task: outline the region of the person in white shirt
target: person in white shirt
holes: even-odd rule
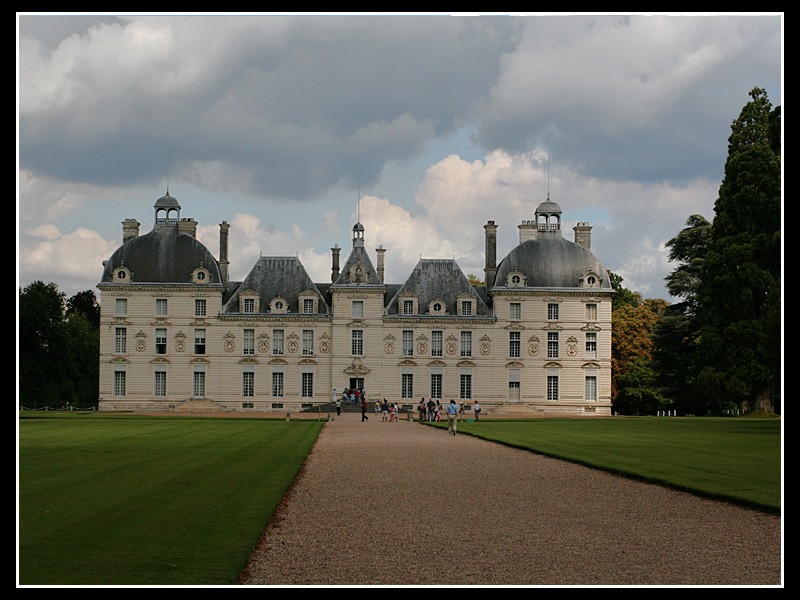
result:
[[[481,411],[481,408],[478,401],[475,401],[473,408],[474,413],[476,422],[479,421],[479,415]]]

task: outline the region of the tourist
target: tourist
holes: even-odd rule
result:
[[[457,426],[456,421],[458,412],[458,408],[454,399],[451,399],[446,409],[447,410],[448,430],[448,434],[455,436],[457,431]]]
[[[388,421],[389,407],[387,402],[385,398],[384,397],[382,404],[381,403],[382,417],[382,422],[384,422]]]
[[[362,422],[368,420],[367,411],[367,402],[365,396],[363,399],[362,397],[361,408]]]
[[[420,402],[419,407],[418,405],[419,418],[419,422],[422,423],[425,421],[425,416],[427,408],[423,397]]]
[[[465,404],[462,402],[459,407],[459,420],[464,421],[465,419]]]
[[[475,417],[475,422],[479,421],[479,415],[481,411],[481,408],[478,401],[475,401],[474,405],[473,406],[473,410]]]

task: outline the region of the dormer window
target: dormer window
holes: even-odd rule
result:
[[[402,294],[398,301],[398,309],[401,315],[405,316],[418,314],[417,303],[417,297],[411,294]]]
[[[251,290],[247,290],[240,295],[239,300],[239,310],[241,313],[250,314],[258,313],[260,309],[259,304],[259,297],[257,293]]]
[[[461,308],[460,312],[461,316],[473,316],[473,304],[472,300],[461,300]]]
[[[194,283],[199,284],[207,284],[210,280],[210,276],[209,271],[201,267],[202,268],[195,269],[192,275],[192,279]]]
[[[429,313],[436,315],[442,315],[446,314],[446,310],[444,301],[440,299],[436,299],[430,303],[429,308]]]
[[[583,287],[587,287],[594,288],[600,287],[601,283],[601,279],[595,272],[589,272],[584,275],[583,280]]]
[[[302,314],[314,314],[318,312],[317,304],[318,300],[317,295],[312,292],[307,291],[300,294],[298,301],[299,303],[299,309]]]
[[[118,267],[114,272],[114,278],[115,282],[122,283],[127,283],[131,280],[130,272],[127,268],[123,267]]]
[[[512,287],[524,287],[525,283],[525,278],[522,273],[515,271],[507,275],[506,282],[507,286]]]
[[[280,296],[277,296],[270,304],[270,311],[273,313],[284,314],[288,313],[288,304],[286,300]]]

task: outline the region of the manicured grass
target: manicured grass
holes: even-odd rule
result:
[[[613,417],[615,418],[575,419],[554,418],[527,420],[488,420],[458,423],[458,431],[489,440],[655,483],[664,484],[700,495],[728,501],[772,513],[780,513],[782,485],[781,461],[782,457],[781,422],[780,418],[766,419],[728,418]],[[446,428],[445,421],[435,425]]]
[[[95,414],[44,416],[19,417],[19,487],[18,556],[20,585],[221,585],[234,584],[266,525],[303,464],[323,425],[322,421],[177,417],[108,416]]]

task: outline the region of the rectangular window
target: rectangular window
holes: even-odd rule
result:
[[[272,396],[275,397],[280,398],[284,396],[284,372],[272,372]]]
[[[206,350],[206,329],[195,329],[194,336],[194,354],[205,354]]]
[[[114,396],[122,397],[126,395],[126,371],[114,371]]]
[[[413,374],[405,373],[401,375],[401,397],[405,399],[410,399],[414,397],[413,390]]]
[[[551,400],[553,401],[558,400],[558,376],[548,375],[547,378],[547,400]]]
[[[314,330],[302,330],[302,354],[307,356],[314,354]]]
[[[402,356],[413,356],[413,330],[403,330],[402,335]]]
[[[402,314],[405,315],[410,315],[415,314],[413,310],[414,304],[413,300],[403,300],[403,309]]]
[[[437,399],[442,400],[442,373],[432,373],[431,376],[431,388],[430,397],[435,400]]]
[[[243,301],[243,312],[246,313],[251,314],[255,312],[255,298],[244,298]]]
[[[559,304],[555,303],[548,303],[548,320],[559,320]]]
[[[517,302],[511,302],[509,306],[509,320],[521,320],[521,303]]]
[[[306,314],[312,314],[314,311],[314,300],[312,299],[307,298],[303,300],[303,312]]]
[[[205,398],[205,372],[198,371],[194,372],[193,383],[193,398]]]
[[[155,300],[155,312],[156,316],[164,317],[168,315],[168,303],[167,299],[160,298]]]
[[[363,330],[353,330],[351,334],[351,351],[353,355],[358,356],[363,355]]]
[[[115,353],[120,354],[126,353],[127,344],[126,343],[127,332],[126,328],[122,327],[116,327],[115,330]]]
[[[591,304],[586,304],[586,321],[597,321],[597,304],[593,303],[589,303]]]
[[[155,331],[155,344],[156,354],[166,354],[167,350],[167,328],[157,328]]]
[[[585,381],[585,400],[590,401],[597,401],[597,380],[596,376],[592,375],[587,375]]]
[[[433,330],[431,333],[431,355],[441,357],[443,354],[443,331],[439,330]]]
[[[255,329],[243,329],[243,354],[248,355],[253,355],[255,351]]]
[[[167,373],[164,371],[156,371],[154,374],[154,397],[166,397],[166,387]]]
[[[559,354],[559,336],[558,332],[548,332],[547,337],[547,358],[558,358]]]
[[[597,334],[594,332],[586,332],[585,347],[586,358],[596,358],[597,350]]]
[[[302,373],[301,390],[301,394],[303,398],[313,398],[313,373]]]
[[[247,371],[242,373],[242,396],[252,398],[254,395],[254,377],[255,373],[251,371]]]
[[[462,331],[461,334],[460,348],[461,352],[460,353],[461,357],[472,357],[472,331]]]
[[[466,300],[461,302],[461,316],[472,316],[472,301]]]
[[[471,374],[466,374],[462,373],[460,376],[460,399],[465,400],[471,400],[472,382]]]
[[[127,306],[128,300],[125,298],[116,298],[115,301],[115,316],[127,316],[127,310],[128,304]]]
[[[353,300],[351,307],[351,316],[354,317],[359,317],[359,318],[364,316],[364,302],[361,300]]]
[[[206,299],[195,299],[195,317],[205,317],[207,313],[206,309],[207,305]]]
[[[520,358],[520,353],[521,333],[517,331],[510,331],[509,334],[509,356],[513,358]]]
[[[284,355],[284,330],[279,329],[273,330],[272,341],[272,355]]]

